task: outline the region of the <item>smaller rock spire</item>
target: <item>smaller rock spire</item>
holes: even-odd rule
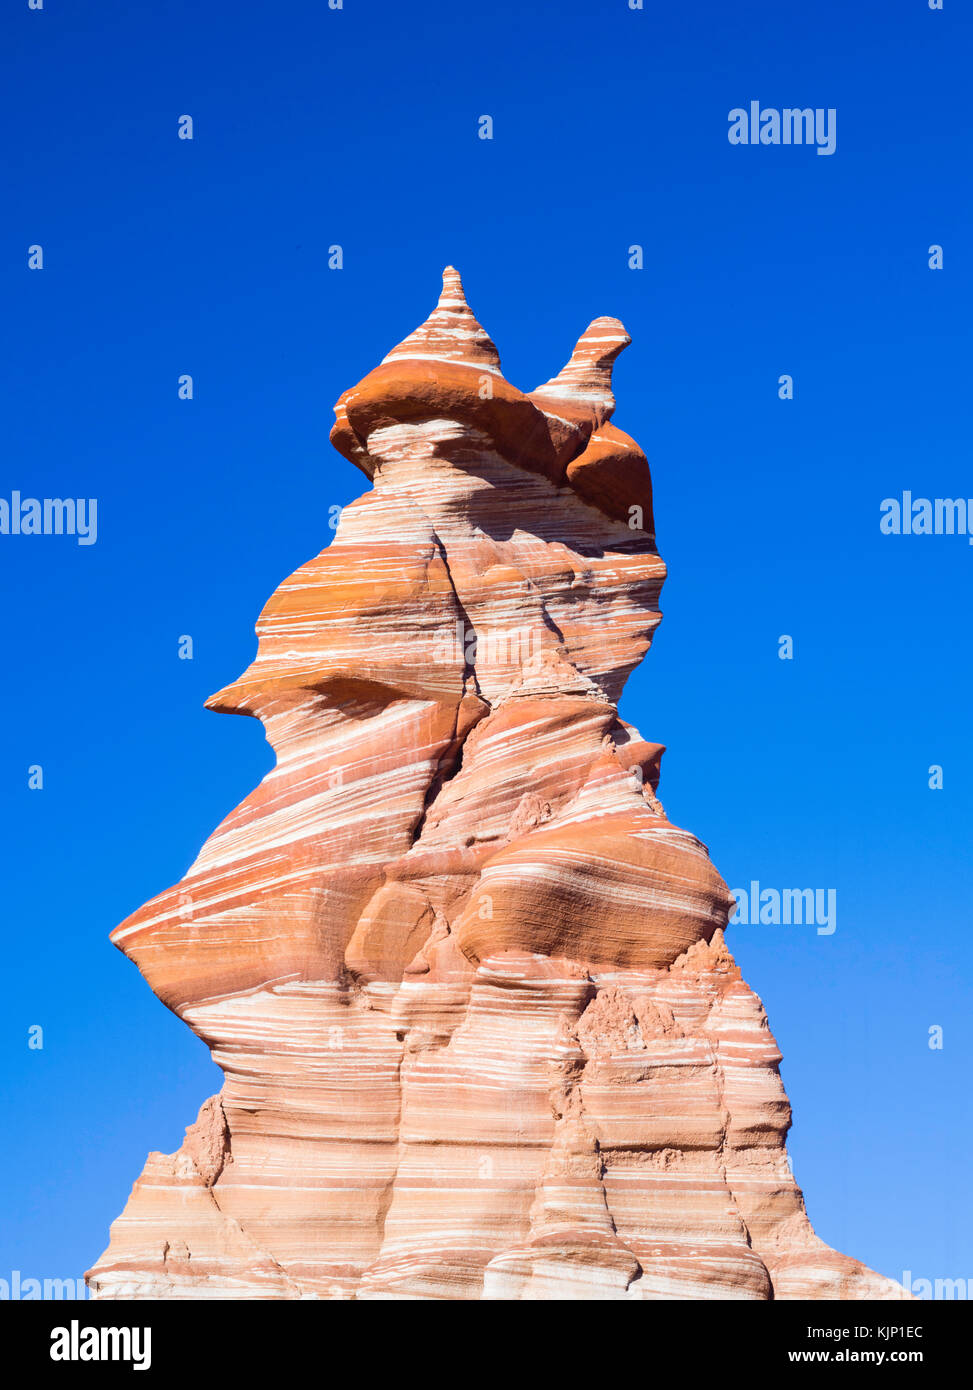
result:
[[[559,414],[569,419],[593,415],[597,426],[605,422],[615,410],[615,400],[612,390],[612,372],[614,361],[631,340],[621,321],[611,317],[599,317],[592,322],[579,339],[568,362],[554,378],[535,389],[528,397],[549,414]]]

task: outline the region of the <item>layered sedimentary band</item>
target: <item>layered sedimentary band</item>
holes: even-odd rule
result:
[[[88,1280],[99,1298],[441,1298],[445,1299],[903,1297],[900,1287],[826,1247],[813,1233],[783,1147],[791,1117],[767,1020],[723,941],[731,897],[697,837],[670,823],[656,794],[662,752],[617,715],[623,682],[651,644],[665,569],[656,549],[649,464],[636,443],[613,425],[612,363],[630,339],[617,319],[596,319],[554,379],[526,395],[503,379],[496,347],[470,311],[457,273],[449,268],[433,315],[337,402],[334,445],[372,480],[372,491],[344,510],[333,544],[280,585],[260,617],[255,661],[209,707],[259,717],[278,758],[274,770],[211,836],[184,880],[137,911],[112,936],[162,1000],[205,1040],[226,1078],[172,1156],[153,1153]]]

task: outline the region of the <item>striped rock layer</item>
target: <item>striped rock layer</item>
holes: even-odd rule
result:
[[[656,796],[661,751],[617,715],[618,694],[651,643],[665,569],[655,546],[650,470],[640,447],[612,425],[611,364],[630,339],[617,319],[596,319],[559,375],[527,395],[504,380],[495,346],[469,310],[458,275],[448,268],[438,308],[336,405],[335,446],[372,480],[372,490],[344,510],[333,543],[279,586],[259,619],[257,659],[209,707],[259,717],[277,754],[276,767],[212,835],[184,879],[135,913],[112,934],[158,996],[205,1041],[226,1077],[173,1155],[151,1154],[88,1282],[98,1298],[728,1299],[898,1297],[903,1291],[814,1236],[784,1150],[791,1114],[778,1072],[780,1057],[759,1000],[742,980],[722,937],[731,897],[698,838],[670,822]]]

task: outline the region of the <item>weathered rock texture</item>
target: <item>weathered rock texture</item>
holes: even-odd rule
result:
[[[656,550],[649,469],[641,449],[612,424],[611,364],[629,339],[617,319],[596,319],[559,375],[527,396],[503,379],[495,346],[469,310],[457,273],[449,268],[433,315],[337,402],[333,443],[374,482],[372,490],[344,510],[333,544],[280,585],[258,621],[258,657],[209,707],[260,718],[278,765],[212,835],[184,880],[123,923],[112,936],[160,997],[207,1043],[226,1077],[174,1155],[152,1154],[89,1279],[98,1297],[281,1298],[642,1298],[901,1297],[901,1290],[814,1236],[783,1147],[791,1113],[778,1073],[779,1054],[760,1002],[742,980],[723,939],[730,895],[697,837],[669,822],[655,794],[662,751],[617,716],[622,684],[650,647],[665,568]]]

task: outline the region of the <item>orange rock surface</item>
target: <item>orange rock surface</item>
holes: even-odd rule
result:
[[[655,546],[650,470],[640,448],[612,424],[611,368],[629,337],[616,319],[596,319],[559,375],[527,396],[503,379],[495,346],[469,310],[457,272],[447,269],[438,308],[336,405],[335,446],[372,480],[373,490],[344,510],[333,544],[279,586],[258,621],[258,656],[241,677],[209,700],[210,708],[259,717],[278,758],[274,770],[210,837],[184,880],[137,911],[112,936],[161,999],[207,1043],[226,1078],[172,1156],[152,1153],[88,1280],[98,1298],[899,1298],[903,1290],[815,1237],[783,1147],[791,1115],[778,1072],[779,1055],[760,1002],[742,980],[723,939],[731,897],[698,838],[670,823],[656,795],[662,751],[617,716],[616,700],[653,638],[665,569]]]

